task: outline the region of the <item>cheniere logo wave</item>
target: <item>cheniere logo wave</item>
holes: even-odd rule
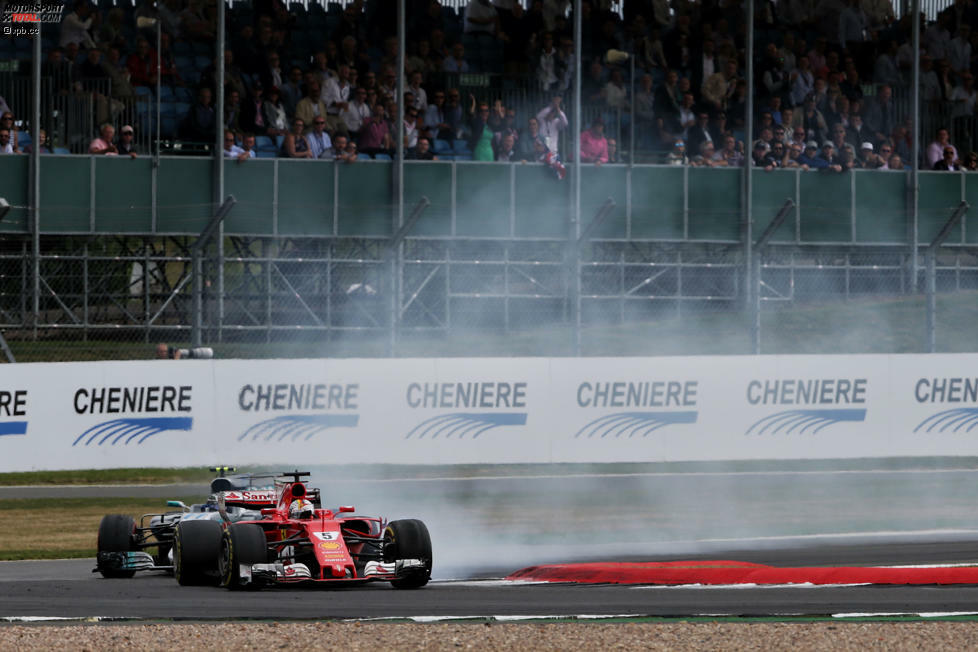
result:
[[[617,438],[624,436],[630,438],[639,435],[645,437],[655,431],[668,425],[697,423],[698,411],[665,411],[663,412],[625,412],[606,415],[590,422],[580,429],[573,437],[578,438],[582,437],[589,438],[597,437],[604,438],[610,436]]]
[[[76,446],[80,444],[87,446],[94,444],[100,446],[105,444],[114,445],[120,444],[127,445],[134,442],[138,445],[143,443],[148,439],[163,432],[174,430],[183,431],[190,431],[193,426],[193,417],[129,417],[116,419],[98,424],[89,428],[76,438],[71,446]]]
[[[358,426],[359,414],[317,414],[315,415],[285,415],[265,420],[251,426],[238,437],[238,441],[283,441],[287,440],[296,441],[300,439],[308,440],[321,431],[331,428],[341,427],[354,428]]]
[[[924,419],[912,432],[936,432],[940,433],[949,432],[971,432],[978,424],[978,408],[957,408],[936,413]]]
[[[6,422],[0,423],[0,436],[5,436],[26,435],[28,422],[26,421],[14,421],[10,422]]]
[[[865,420],[867,409],[800,409],[780,412],[765,417],[752,424],[747,430],[745,434],[816,434],[825,428],[841,422],[859,422]]]
[[[415,438],[422,439],[426,437],[433,439],[440,437],[461,439],[467,436],[474,439],[490,429],[506,426],[522,426],[526,424],[527,418],[527,413],[454,413],[440,415],[424,420],[407,433],[405,439]]]

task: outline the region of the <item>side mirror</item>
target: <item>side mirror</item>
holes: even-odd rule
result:
[[[181,501],[173,500],[168,500],[165,504],[169,507],[177,507],[189,512],[190,508],[186,504]]]
[[[276,508],[261,508],[260,512],[262,516],[273,516],[276,512]]]
[[[347,513],[356,511],[354,506],[340,506],[337,510],[341,513]]]

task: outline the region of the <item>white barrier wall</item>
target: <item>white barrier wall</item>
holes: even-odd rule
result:
[[[337,463],[397,463],[420,464],[673,461],[978,455],[978,373],[978,355],[826,356],[611,358],[252,360],[21,364],[0,366],[0,471],[89,468],[198,466],[212,463],[310,465]]]

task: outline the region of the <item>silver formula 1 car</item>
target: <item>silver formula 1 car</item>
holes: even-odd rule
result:
[[[218,497],[222,492],[241,491],[272,496],[275,474],[234,473],[235,467],[223,466],[209,468],[219,474],[210,483],[210,496],[205,503],[187,505],[179,501],[167,501],[167,507],[177,508],[172,511],[142,515],[138,521],[129,515],[110,514],[103,517],[99,526],[96,567],[93,571],[107,578],[132,578],[137,571],[156,571],[173,572],[173,544],[176,525],[182,521],[223,521],[218,506]],[[260,502],[227,507],[226,516],[233,521],[260,518],[260,509],[269,502]],[[147,551],[156,550],[155,555]]]

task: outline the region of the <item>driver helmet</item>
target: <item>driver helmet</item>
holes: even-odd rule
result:
[[[294,519],[312,519],[314,512],[314,506],[312,502],[304,499],[296,499],[290,504],[289,511],[289,518]]]

